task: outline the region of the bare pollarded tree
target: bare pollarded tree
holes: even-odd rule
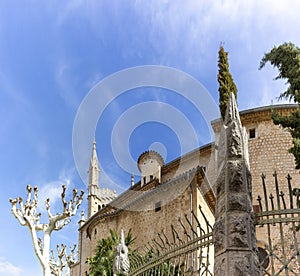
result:
[[[54,260],[50,256],[50,241],[52,232],[60,230],[70,222],[70,218],[75,215],[82,201],[84,192],[83,191],[78,195],[77,188],[73,190],[73,198],[68,203],[65,199],[66,186],[62,185],[62,191],[61,198],[63,207],[63,211],[55,215],[52,214],[50,208],[50,200],[48,197],[45,202],[46,208],[48,215],[48,223],[40,223],[41,213],[37,213],[38,199],[38,187],[33,187],[33,196],[32,193],[32,187],[27,184],[27,198],[25,203],[21,197],[14,199],[10,199],[12,206],[12,213],[18,220],[22,226],[26,226],[29,228],[33,243],[35,253],[42,267],[43,273],[44,276],[50,276],[51,274],[58,275],[62,275],[57,272],[59,266],[62,270],[64,265],[54,265]],[[68,258],[64,245],[61,249],[57,248],[58,252],[58,259]],[[38,237],[38,232],[42,232],[42,239]],[[74,252],[70,253],[74,255]],[[59,259],[57,264],[59,264]]]
[[[67,252],[66,245],[62,244],[61,245],[57,245],[56,249],[57,251],[57,258],[55,258],[55,254],[53,250],[51,250],[50,261],[50,266],[52,274],[59,276],[61,276],[64,270],[65,270],[67,275],[69,275],[71,265],[75,264],[78,251],[76,251],[76,244],[72,247],[70,247],[70,253],[68,254]]]

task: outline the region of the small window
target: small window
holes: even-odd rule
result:
[[[256,137],[256,131],[254,127],[253,129],[249,129],[249,138],[252,139]]]
[[[98,211],[102,210],[101,209],[101,205],[98,205]]]
[[[161,201],[160,201],[156,203],[155,206],[155,212],[157,212],[161,210]]]
[[[144,177],[143,180],[144,184],[146,184],[146,177]]]
[[[94,231],[94,235],[97,235],[97,229],[95,227]]]
[[[154,180],[153,179],[153,175],[150,175],[150,181]]]

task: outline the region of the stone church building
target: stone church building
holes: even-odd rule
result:
[[[165,228],[167,236],[171,234],[168,229],[173,225],[179,224],[178,217],[182,218],[181,222],[188,227],[188,221],[184,219],[187,215],[193,223],[192,210],[200,220],[198,205],[210,223],[214,225],[215,204],[215,184],[218,174],[216,166],[216,157],[218,149],[221,122],[219,118],[211,122],[215,135],[215,142],[200,147],[166,164],[160,154],[154,151],[147,151],[141,154],[137,161],[137,165],[141,174],[141,180],[136,183],[132,179],[130,188],[118,196],[112,191],[103,187],[106,183],[98,183],[99,171],[96,147],[96,143],[94,142],[89,170],[88,205],[88,216],[80,221],[78,246],[79,250],[79,261],[71,267],[71,275],[75,276],[82,275],[87,275],[88,269],[87,258],[93,255],[98,241],[102,238],[109,236],[109,230],[114,229],[119,234],[123,228],[126,234],[130,228],[135,239],[134,248],[141,248],[151,242],[158,232]],[[293,143],[289,132],[273,124],[271,117],[271,112],[273,108],[281,115],[287,115],[296,108],[296,105],[287,104],[255,108],[240,112],[240,119],[248,134],[249,163],[252,176],[252,194],[254,211],[258,208],[257,196],[262,193],[262,186],[261,173],[266,175],[267,186],[269,181],[273,184],[272,173],[277,172],[279,185],[281,190],[286,190],[286,176],[289,172],[295,184],[300,182],[300,176],[299,171],[295,170],[294,156],[287,151]],[[264,228],[256,228],[257,234],[258,246],[263,245],[268,239]],[[270,184],[270,192],[274,189]]]

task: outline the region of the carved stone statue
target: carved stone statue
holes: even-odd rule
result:
[[[128,275],[130,267],[130,265],[128,255],[128,249],[126,245],[125,244],[124,232],[122,228],[121,233],[120,242],[116,248],[115,256],[113,266],[113,275],[116,276],[120,274],[123,275]]]

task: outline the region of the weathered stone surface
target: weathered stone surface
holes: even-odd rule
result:
[[[221,251],[225,246],[225,221],[223,220],[219,220],[215,223],[214,228],[214,233],[213,231],[214,239],[214,245],[215,255],[217,255],[219,251]]]
[[[250,252],[246,252],[245,254],[244,251],[241,255],[241,253],[235,254],[237,253],[232,253],[232,257],[229,262],[229,269],[228,274],[224,274],[222,275],[239,276],[246,276],[261,275],[258,267],[254,262],[253,264],[253,259]]]
[[[249,228],[249,215],[244,213],[233,213],[235,214],[230,214],[228,218],[228,225],[229,229],[228,234],[228,243],[229,247],[234,247],[238,248],[243,247],[243,248],[250,247],[249,244],[248,236]]]
[[[245,139],[245,132],[242,127],[234,97],[232,94],[228,103],[223,129],[227,131],[221,131],[220,140],[225,147],[217,157],[224,159],[218,161],[218,172],[222,172],[218,177],[216,186],[217,192],[216,205],[216,222],[214,228],[215,256],[215,276],[229,276],[249,275],[253,276],[260,275],[258,268],[258,262],[252,206],[251,203],[251,176],[248,165],[248,156]]]
[[[227,170],[228,180],[227,178],[228,184],[228,190],[231,192],[243,192],[247,191],[247,181],[245,181],[245,177],[243,168],[244,164],[244,162],[239,160],[234,160],[236,161],[228,161],[227,164]]]
[[[216,216],[217,214],[220,219],[224,214],[226,210],[225,197],[222,197],[220,200],[220,205],[219,203],[216,207]]]
[[[221,198],[220,197],[225,193],[225,168],[223,168],[218,177],[216,183],[216,189],[217,197]]]
[[[224,254],[223,256],[219,258],[218,262],[215,262],[214,265],[214,275],[226,275],[226,263],[225,265],[226,259]]]
[[[238,122],[234,122],[229,126],[227,127],[226,132],[227,150],[228,158],[241,158],[243,154],[243,137],[242,139],[240,124],[239,126]]]
[[[252,207],[248,196],[247,194],[229,194],[228,203],[228,211],[235,211],[233,210],[239,211],[250,212]]]

